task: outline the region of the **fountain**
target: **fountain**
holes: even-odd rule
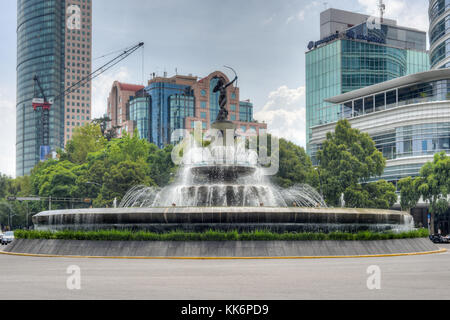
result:
[[[193,142],[187,150],[183,150],[179,171],[174,183],[162,189],[145,186],[135,186],[124,196],[118,208],[67,210],[42,212],[32,218],[37,230],[61,230],[65,229],[80,230],[118,229],[147,230],[157,232],[164,232],[172,230],[203,231],[211,229],[220,230],[236,230],[245,231],[267,229],[277,232],[321,232],[340,231],[355,232],[363,230],[384,231],[388,230],[405,231],[413,228],[412,218],[408,213],[386,210],[337,208],[327,208],[326,203],[318,192],[309,185],[301,184],[285,189],[273,185],[266,175],[267,168],[261,164],[256,149],[248,148],[246,138],[237,135],[235,124],[227,120],[226,97],[224,90],[232,83],[225,85],[220,80],[215,90],[220,92],[219,103],[221,109],[217,120],[213,125],[207,138],[209,145],[205,148],[201,128],[193,136],[186,134]]]
[[[135,186],[124,196],[118,208],[114,209],[86,209],[53,211],[43,212],[32,218],[37,230],[62,230],[67,229],[80,230],[118,229],[146,230],[156,232],[166,232],[172,230],[180,230],[201,232],[207,230],[235,230],[246,231],[266,229],[278,232],[327,232],[336,231],[357,232],[362,230],[385,231],[389,230],[400,231],[411,230],[413,226],[412,217],[406,213],[386,210],[340,208],[327,208],[326,203],[318,192],[309,185],[301,184],[285,189],[273,185],[264,173],[266,169],[258,164],[258,156],[255,150],[246,149],[242,139],[235,136],[236,143],[231,146],[224,145],[221,139],[225,135],[221,128],[225,125],[218,121],[214,125],[217,135],[210,138],[221,142],[204,147],[198,144],[183,155],[182,162],[174,183],[162,189],[145,186]]]

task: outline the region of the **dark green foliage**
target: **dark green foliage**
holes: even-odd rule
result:
[[[303,148],[298,146],[291,142],[284,139],[279,139],[279,170],[273,180],[279,185],[286,188],[298,184],[309,184],[314,187],[318,187],[319,184],[318,179],[318,175],[313,166],[311,160]]]
[[[347,207],[361,208],[365,208],[388,209],[392,207],[397,200],[396,189],[394,185],[383,180],[379,180],[379,181],[362,185],[360,184],[347,188],[345,192],[345,199]]]
[[[450,157],[444,152],[435,155],[433,161],[427,163],[421,168],[419,176],[414,179],[410,178],[402,179],[399,183],[402,199],[402,207],[410,209],[415,207],[421,197],[430,204],[429,208],[431,215],[431,231],[434,235],[435,224],[434,226],[435,216],[443,214],[448,211],[449,203],[447,199],[450,192]]]
[[[383,173],[386,164],[386,160],[381,153],[376,148],[374,142],[367,133],[362,133],[356,129],[352,129],[350,123],[346,120],[342,120],[337,123],[334,133],[328,133],[327,138],[323,144],[322,149],[318,151],[317,156],[319,163],[319,169],[320,179],[325,199],[330,206],[338,206],[340,203],[341,194],[345,194],[345,199],[347,207],[371,207],[387,209],[395,202],[394,197],[395,190],[384,181],[366,184],[369,178],[379,176]]]
[[[47,161],[36,166],[31,175],[31,194],[49,197],[93,198],[93,206],[98,207],[111,207],[116,197],[119,203],[121,199],[132,186],[139,185],[153,186],[159,183],[165,183],[171,179],[171,171],[174,167],[170,159],[171,147],[161,150],[144,139],[139,139],[138,134],[131,137],[125,134],[123,138],[109,141],[104,138],[98,125],[88,125],[77,130],[72,140],[68,143],[65,151],[59,150],[60,159]],[[53,208],[64,209],[70,205],[66,203],[55,203]],[[42,211],[47,209],[43,203]]]
[[[394,233],[390,232],[382,233],[378,233],[367,231],[354,234],[352,233],[335,232],[326,234],[322,233],[275,233],[268,231],[262,230],[240,233],[236,231],[230,231],[228,232],[211,230],[203,233],[198,233],[179,231],[175,231],[161,234],[141,231],[139,232],[112,230],[94,231],[87,232],[81,231],[62,231],[58,232],[42,231],[31,231],[17,230],[15,234],[16,238],[21,239],[48,239],[71,240],[115,241],[322,241],[329,240],[352,241],[386,240],[395,239],[418,238],[426,238],[429,234],[427,229],[421,229],[402,233]]]

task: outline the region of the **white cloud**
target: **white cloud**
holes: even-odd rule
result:
[[[108,72],[102,74],[97,78],[93,80],[92,87],[92,115],[93,119],[101,117],[106,113],[107,109],[107,100],[110,92],[113,85],[114,81],[126,82],[130,82],[131,76],[129,71],[126,67],[122,67],[114,73]]]
[[[11,176],[15,176],[15,157],[16,149],[15,151],[16,137],[16,115],[15,98],[6,95],[0,91],[0,108],[2,116],[0,118],[0,136],[2,137],[0,140],[0,172]]]
[[[294,20],[295,19],[296,19],[301,22],[305,20],[305,17],[306,13],[310,14],[311,12],[311,10],[313,10],[318,7],[321,3],[318,1],[313,1],[307,5],[299,11],[296,15],[288,17],[286,21],[286,24],[288,24]]]
[[[426,1],[421,1],[417,2],[409,0],[384,0],[386,7],[385,17],[396,20],[400,26],[404,26],[418,29],[424,31],[428,31],[429,24],[428,15],[428,7]],[[359,4],[363,6],[367,14],[377,16],[379,16],[378,0],[358,0]]]
[[[261,121],[265,121],[268,125],[268,131],[273,135],[287,139],[294,142],[299,145],[305,146],[306,140],[306,125],[305,121],[306,117],[305,100],[305,87],[300,87],[296,89],[291,89],[286,86],[280,86],[277,90],[270,93],[267,102],[261,111],[255,113],[255,118]]]

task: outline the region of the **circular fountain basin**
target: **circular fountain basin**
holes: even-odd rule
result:
[[[116,229],[145,230],[155,232],[165,232],[173,230],[180,230],[200,232],[212,229],[225,231],[234,230],[242,231],[263,230],[271,230],[275,232],[330,232],[334,231],[355,232],[366,230],[379,231],[393,230],[398,231],[407,231],[413,228],[412,217],[407,213],[398,211],[367,209],[329,208],[279,208],[257,207],[168,207],[164,208],[134,208],[61,210],[42,212],[32,218],[36,230],[101,230]]]

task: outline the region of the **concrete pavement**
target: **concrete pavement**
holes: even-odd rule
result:
[[[137,260],[42,258],[0,255],[0,299],[195,299],[253,299],[257,300],[268,299],[450,299],[450,253],[432,255],[383,258],[336,259],[314,260],[239,260],[235,261]],[[371,290],[367,289],[367,268],[373,265],[379,266],[381,271],[381,290]],[[67,268],[74,265],[81,269],[81,290],[68,290],[66,284],[68,277]],[[441,245],[449,249],[450,245]]]

